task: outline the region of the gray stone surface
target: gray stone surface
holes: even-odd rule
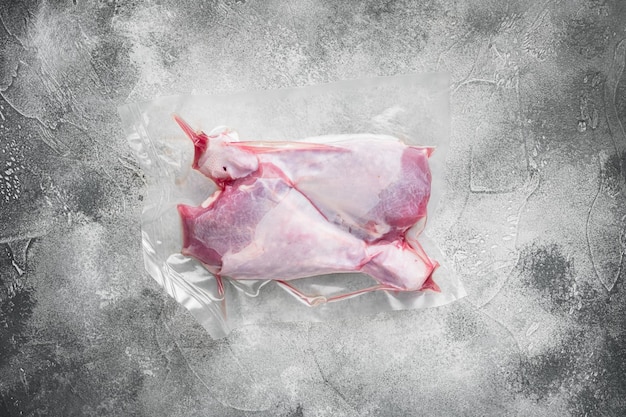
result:
[[[456,415],[626,416],[626,145],[625,2],[617,0],[519,1],[478,0],[466,1],[197,1],[16,1],[1,1],[0,10],[0,416],[411,416]],[[185,310],[169,299],[143,270],[139,229],[143,180],[127,146],[115,108],[122,103],[173,93],[208,93],[307,85],[343,79],[442,70],[452,73],[452,147],[449,163],[449,186],[438,232],[470,294],[463,301],[433,310],[397,312],[317,324],[287,323],[243,327],[222,340],[212,341]]]

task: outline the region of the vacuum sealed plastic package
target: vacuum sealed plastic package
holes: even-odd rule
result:
[[[240,325],[270,321],[321,320],[374,313],[382,311],[439,306],[464,296],[463,287],[428,234],[429,224],[436,220],[437,205],[445,190],[445,160],[449,137],[448,77],[442,74],[423,74],[349,81],[311,87],[210,96],[175,96],[122,106],[119,111],[131,146],[148,182],[141,222],[145,266],[150,275],[174,298],[187,308],[214,338],[222,337]]]

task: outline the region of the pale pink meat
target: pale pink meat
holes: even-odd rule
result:
[[[178,122],[195,144],[194,168],[219,184],[253,174],[257,170],[259,163],[271,163],[279,167],[292,186],[304,194],[323,214],[327,220],[343,228],[356,236],[369,242],[398,239],[412,226],[418,224],[423,228],[426,218],[426,207],[429,199],[431,178],[427,160],[434,148],[408,146],[397,139],[389,136],[364,134],[317,137],[306,139],[324,143],[292,142],[239,142],[235,134],[227,129],[217,129],[211,134],[197,133],[178,117]]]
[[[235,135],[225,129],[208,135],[195,132],[178,117],[178,122],[195,143],[194,167],[217,183],[221,189],[201,207],[179,206],[184,235],[183,254],[195,257],[217,276],[227,276],[234,279],[271,279],[283,281],[324,274],[347,272],[364,272],[380,283],[377,288],[410,291],[437,287],[429,278],[438,264],[426,255],[416,240],[407,238],[407,230],[417,224],[422,228],[426,218],[426,207],[430,193],[429,148],[410,147],[397,140],[369,135],[339,136],[332,138],[332,143],[284,143],[238,142]],[[317,139],[321,142],[330,140],[322,137]]]
[[[278,166],[291,181],[294,187],[307,196],[329,221],[340,226],[356,236],[370,242],[381,240],[395,240],[401,237],[407,229],[426,217],[426,208],[430,193],[430,172],[428,166],[429,148],[409,147],[397,141],[376,139],[369,135],[340,135],[332,146],[346,151],[303,149],[258,153],[259,162],[270,162]]]
[[[394,289],[407,290],[419,290],[435,267],[431,261],[400,242],[369,244],[329,222],[323,216],[298,190],[290,186],[276,171],[274,167],[261,164],[256,176],[239,179],[226,186],[223,193],[208,207],[202,209],[179,204],[184,233],[183,254],[195,257],[207,266],[213,273],[238,279],[272,279],[289,280],[324,274],[347,272],[365,272],[379,282]]]

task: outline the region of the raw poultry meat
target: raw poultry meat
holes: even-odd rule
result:
[[[382,239],[393,240],[401,237],[406,230],[415,225],[421,230],[425,224],[426,208],[430,194],[430,173],[427,160],[434,148],[407,146],[394,137],[381,135],[335,135],[307,138],[305,142],[239,142],[235,133],[223,128],[216,128],[209,135],[195,132],[181,118],[175,118],[194,143],[195,151],[193,167],[219,184],[253,174],[261,163],[270,163],[280,168],[291,185],[305,195],[322,213],[327,220],[370,242]]]
[[[285,284],[287,289],[298,292],[285,281],[328,273],[363,272],[375,279],[379,284],[364,291],[383,289],[409,291],[437,288],[430,276],[438,264],[426,255],[415,238],[425,225],[427,203],[430,192],[430,174],[427,160],[433,148],[410,147],[391,137],[368,135],[344,135],[310,138],[305,142],[239,142],[235,133],[223,128],[215,130],[208,134],[196,132],[177,116],[178,123],[195,144],[193,167],[217,183],[220,189],[200,207],[178,205],[183,224],[183,254],[195,257],[218,277],[227,276],[236,279],[273,279]]]
[[[426,207],[430,192],[430,173],[428,167],[428,157],[432,148],[409,147],[396,140],[388,140],[372,135],[337,135],[331,149],[310,149],[306,145],[300,148],[269,151],[256,146],[234,142],[229,145],[256,154],[259,162],[275,164],[289,179],[293,187],[309,198],[327,220],[347,230],[356,236],[369,242],[381,240],[395,240],[401,237],[406,230],[426,217]]]

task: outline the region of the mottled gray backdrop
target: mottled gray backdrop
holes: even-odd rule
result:
[[[626,137],[623,126],[626,119],[626,2],[617,0],[325,1],[308,0],[278,1],[1,1],[0,10],[0,416],[506,416],[626,416]],[[290,323],[244,327],[214,342],[184,309],[168,298],[143,270],[139,226],[144,180],[128,148],[116,110],[119,104],[166,94],[219,92],[307,85],[343,79],[443,70],[452,74],[452,146],[440,236],[470,295],[460,302],[434,310],[397,312],[320,324]]]

